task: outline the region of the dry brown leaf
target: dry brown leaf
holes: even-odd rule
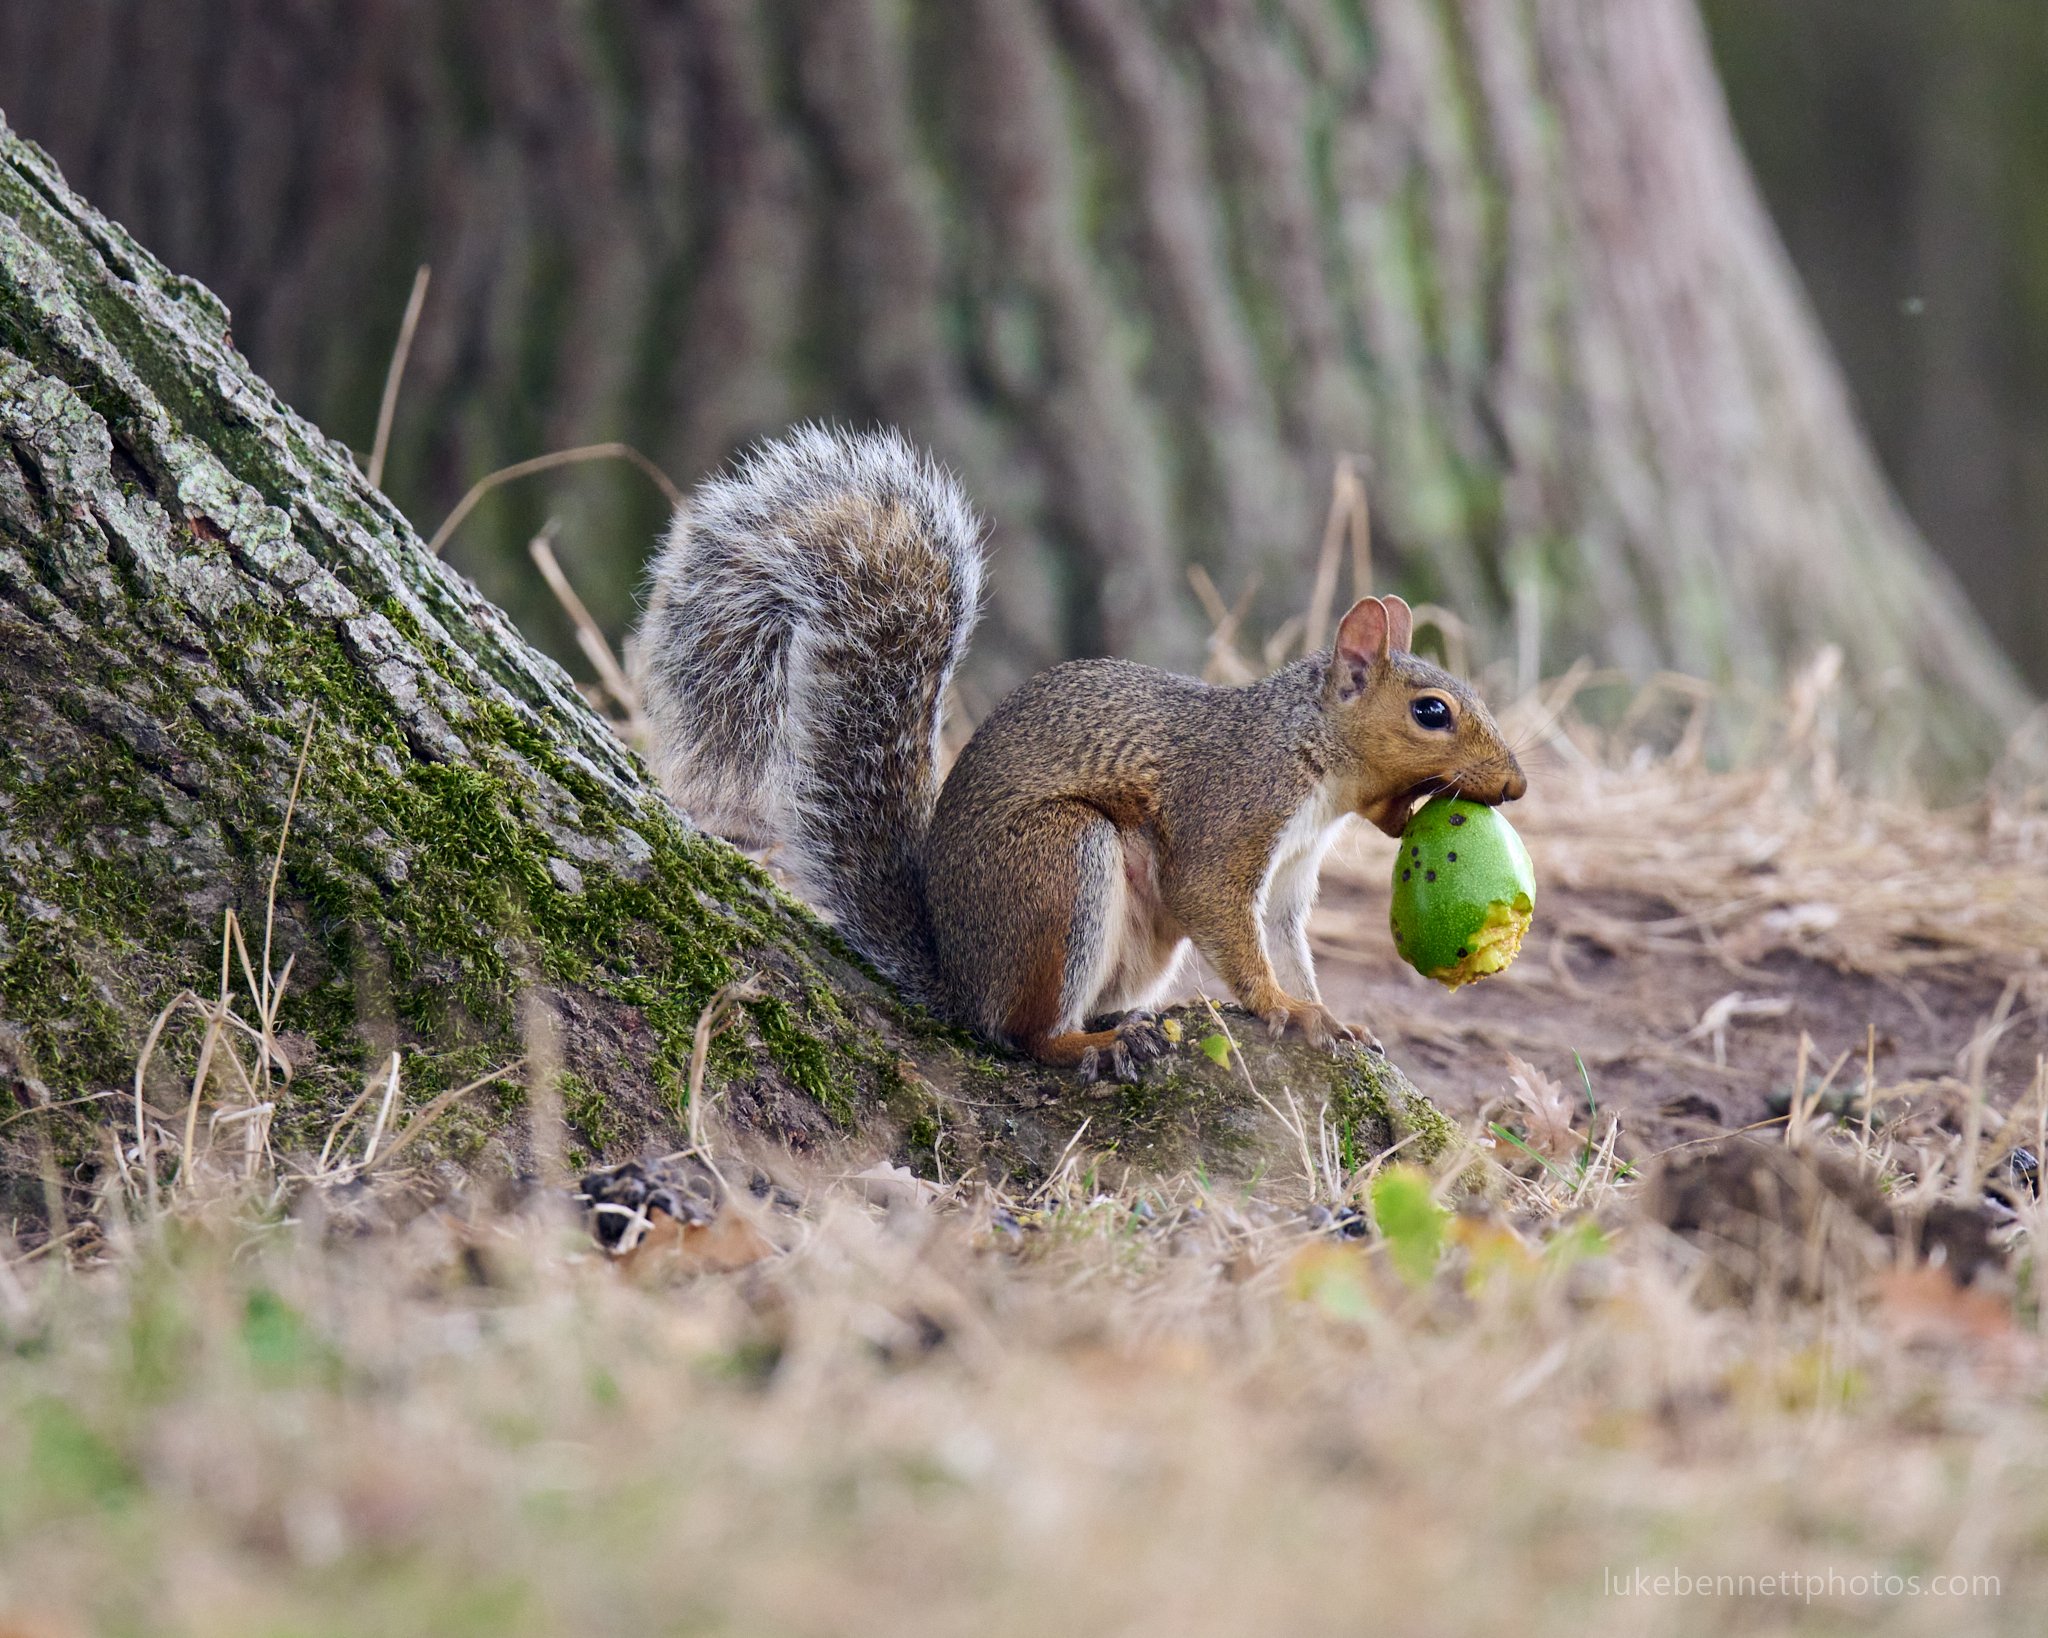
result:
[[[746,1213],[727,1204],[706,1222],[685,1222],[657,1208],[648,1213],[652,1226],[631,1248],[618,1256],[619,1267],[636,1276],[732,1272],[776,1254],[778,1247]]]
[[[1511,1090],[1524,1111],[1529,1145],[1546,1158],[1561,1159],[1574,1154],[1584,1143],[1584,1136],[1573,1128],[1574,1103],[1557,1081],[1515,1054],[1507,1054]]]
[[[1886,1270],[1876,1281],[1879,1310],[1885,1324],[1900,1342],[1945,1345],[1999,1343],[2010,1337],[2016,1328],[2010,1303],[1991,1292],[1957,1285],[1946,1271],[1925,1263],[1914,1268]]]

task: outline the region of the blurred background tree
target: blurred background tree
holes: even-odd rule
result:
[[[625,438],[686,483],[748,440],[807,417],[898,422],[960,469],[996,524],[995,587],[974,680],[990,693],[1058,656],[1099,650],[1192,665],[1207,625],[1184,577],[1197,564],[1268,628],[1301,607],[1338,458],[1364,461],[1380,582],[1453,609],[1527,676],[1583,652],[1638,676],[1667,665],[1766,695],[1825,643],[1844,648],[1862,735],[1938,769],[1983,764],[2026,703],[2017,675],[1894,502],[1747,172],[1692,0],[503,0],[25,0],[0,9],[0,104],[104,208],[227,299],[251,361],[335,436],[364,449],[414,269],[434,267],[384,484],[426,530],[488,469],[561,446]],[[2003,394],[2024,392],[2026,350],[1990,310],[2048,278],[1998,180],[2041,111],[1978,107],[2017,99],[2021,30],[1911,0],[1713,3],[1721,56],[1845,354],[1872,391],[1880,447],[2016,650],[2042,675],[2042,573],[2022,503],[2048,465]],[[448,553],[558,654],[572,649],[523,552],[544,521],[601,621],[619,631],[665,506],[629,466],[559,473],[493,494]]]
[[[1743,144],[1848,380],[1886,471],[1910,510],[2037,691],[2048,690],[2048,127],[2048,8],[2002,0],[1707,0],[1705,14]]]

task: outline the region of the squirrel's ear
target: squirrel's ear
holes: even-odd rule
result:
[[[1370,668],[1386,662],[1390,655],[1391,620],[1388,608],[1378,597],[1368,597],[1358,600],[1345,615],[1338,627],[1333,652],[1333,677],[1337,684],[1339,697],[1348,699],[1364,691]]]
[[[1388,617],[1390,648],[1395,651],[1407,651],[1412,647],[1413,615],[1410,606],[1398,595],[1389,594],[1382,598]]]

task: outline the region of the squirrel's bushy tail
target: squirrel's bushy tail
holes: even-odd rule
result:
[[[937,794],[938,732],[944,692],[978,615],[981,525],[955,481],[896,432],[849,435],[810,427],[751,451],[730,474],[707,480],[678,513],[654,565],[638,660],[657,773],[670,796],[706,828],[758,842],[776,841],[805,896],[833,916],[850,942],[917,1000],[937,1001],[929,922],[923,896],[923,846]]]

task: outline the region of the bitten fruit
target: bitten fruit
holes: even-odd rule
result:
[[[1390,920],[1397,951],[1418,971],[1452,989],[1504,970],[1515,959],[1534,912],[1535,882],[1531,857],[1517,833],[1497,809],[1461,799],[1437,797],[1415,811],[1404,829],[1393,874]]]

